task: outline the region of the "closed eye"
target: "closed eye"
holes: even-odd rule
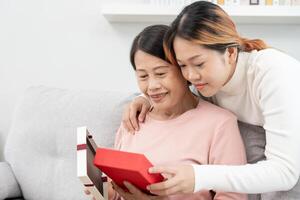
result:
[[[143,75],[139,76],[140,79],[144,79],[148,77],[148,75]]]
[[[195,65],[198,67],[203,67],[204,62],[202,63]]]
[[[155,75],[159,76],[163,76],[167,73],[158,73]]]

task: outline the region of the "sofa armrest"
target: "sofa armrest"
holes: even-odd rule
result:
[[[16,179],[10,166],[7,162],[0,162],[0,199],[13,198],[22,196],[21,191]]]

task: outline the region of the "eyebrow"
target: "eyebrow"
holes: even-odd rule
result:
[[[166,65],[162,65],[160,66],[154,67],[153,71],[154,69],[154,71],[161,68],[168,68],[170,67]],[[138,69],[135,71],[141,71],[142,72],[146,70],[142,69]]]
[[[199,54],[201,55],[196,55],[188,59],[188,61],[192,60],[198,57],[202,57],[204,55]],[[177,61],[181,62],[178,58]]]

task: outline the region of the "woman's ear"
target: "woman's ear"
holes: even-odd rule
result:
[[[229,64],[235,64],[237,60],[238,51],[237,47],[228,47],[226,51],[227,51],[227,53]]]

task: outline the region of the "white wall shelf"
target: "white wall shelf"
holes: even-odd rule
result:
[[[236,23],[255,24],[300,24],[300,6],[254,6],[223,6],[223,8],[233,19]],[[182,6],[171,6],[167,7],[152,5],[140,5],[142,4],[134,5],[130,4],[126,5],[114,4],[108,4],[102,6],[102,13],[108,21],[113,22],[147,22],[166,23],[171,22],[182,9]]]

